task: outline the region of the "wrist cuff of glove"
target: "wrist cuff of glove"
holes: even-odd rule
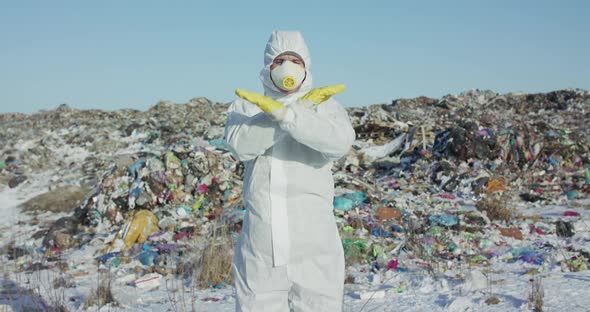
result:
[[[270,113],[269,114],[269,115],[274,121],[281,122],[285,119],[286,116],[288,111],[287,107],[283,107],[278,109],[277,109]]]
[[[305,107],[309,109],[314,109],[317,105],[317,104],[310,100],[306,99],[299,99],[297,104],[301,106]]]

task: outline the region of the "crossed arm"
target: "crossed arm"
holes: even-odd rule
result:
[[[251,160],[262,154],[285,136],[286,132],[281,129],[276,121],[272,120],[267,114],[259,110],[254,106],[240,98],[232,103],[228,111],[228,115],[225,130],[225,138],[229,148],[232,153],[238,160],[243,161]]]
[[[225,137],[231,151],[240,160],[245,161],[253,159],[262,154],[285,136],[289,135],[297,141],[321,153],[330,160],[336,160],[347,154],[355,138],[355,134],[346,111],[335,101],[329,98],[334,94],[342,91],[344,87],[340,85],[315,89],[290,106],[285,106],[281,103],[258,94],[242,91],[236,93],[245,100],[239,99],[233,102],[229,109],[225,132]],[[281,117],[276,119],[276,110],[282,110]]]

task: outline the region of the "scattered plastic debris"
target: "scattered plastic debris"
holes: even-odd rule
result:
[[[348,270],[357,273],[351,283],[377,287],[384,279],[382,275],[465,267],[477,269],[497,262],[520,263],[539,268],[557,264],[562,270],[583,271],[588,269],[590,254],[578,245],[587,236],[588,198],[590,191],[590,164],[587,113],[590,102],[590,92],[582,90],[564,90],[541,94],[499,94],[490,91],[473,90],[457,95],[447,95],[440,99],[425,98],[401,99],[388,104],[347,108],[358,137],[349,155],[334,163],[334,214],[341,237]],[[162,102],[146,111],[124,110],[111,112],[76,110],[63,105],[55,110],[29,115],[19,114],[1,114],[0,183],[14,191],[33,183],[37,173],[50,172],[51,199],[23,205],[23,210],[32,213],[51,211],[70,214],[44,226],[29,243],[2,247],[11,266],[27,272],[55,267],[58,259],[72,253],[96,250],[92,257],[100,267],[113,271],[117,283],[148,290],[161,286],[163,277],[187,280],[197,265],[203,265],[196,256],[208,248],[224,246],[215,250],[230,250],[241,230],[242,222],[247,213],[241,198],[244,164],[232,158],[223,139],[223,126],[227,105],[198,98],[184,105]],[[213,268],[200,284],[220,292],[231,286],[231,272],[218,272]],[[357,291],[357,298],[371,300],[406,292],[410,285],[399,284],[387,291]],[[60,192],[72,186],[83,192],[75,197],[75,204],[56,205]],[[485,289],[486,278],[480,272],[466,278],[473,288]],[[23,260],[36,252],[48,257],[43,263]],[[70,263],[73,274],[88,274],[87,267]],[[209,252],[208,265],[215,265],[215,252]],[[219,301],[217,297],[207,296],[200,301]],[[554,245],[556,240],[563,242],[565,247]]]
[[[142,277],[141,278],[134,281],[133,284],[136,287],[140,289],[151,289],[159,287],[161,284],[162,275],[161,275],[157,273],[150,273],[152,274],[147,274]]]

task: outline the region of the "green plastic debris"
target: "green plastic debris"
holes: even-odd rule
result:
[[[469,257],[467,260],[467,262],[472,263],[479,263],[487,261],[487,260],[488,259],[481,255],[476,255]]]
[[[203,203],[205,200],[205,196],[204,194],[200,194],[195,203],[193,204],[191,208],[192,208],[193,212],[195,212],[199,210],[203,204]]]
[[[484,239],[480,241],[479,248],[485,248],[491,245],[492,243],[491,241],[487,239]]]
[[[578,259],[570,259],[568,260],[567,261],[566,259],[568,268],[574,272],[576,272],[588,270],[588,268],[587,266],[582,260]]]
[[[0,169],[4,168],[6,166],[4,162],[0,162]]]
[[[438,226],[433,226],[426,232],[429,234],[435,236],[440,236],[441,234],[441,228]]]
[[[107,264],[111,267],[112,267],[116,268],[120,266],[121,262],[121,258],[117,257],[115,257]]]
[[[367,255],[366,254],[366,246],[364,241],[359,239],[355,240],[351,239],[343,239],[342,241],[346,262],[360,262],[366,259]]]
[[[184,210],[185,211],[187,215],[192,213],[191,207],[190,207],[187,205],[182,205],[178,207],[177,210],[180,209]]]
[[[378,245],[373,245],[373,257],[376,258],[377,258],[384,253],[384,248]]]
[[[360,250],[364,250],[365,248],[365,242],[362,240],[357,240],[345,239],[342,241],[345,249],[345,254],[347,250],[348,252],[352,251],[354,249]]]
[[[165,166],[166,164],[166,170],[172,170],[177,169],[181,167],[181,160],[171,151],[166,154]]]
[[[465,241],[466,240],[471,240],[475,238],[476,237],[472,234],[464,234]]]

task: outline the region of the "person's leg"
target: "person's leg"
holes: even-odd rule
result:
[[[288,275],[292,283],[289,293],[289,304],[291,311],[298,312],[306,312],[310,311],[319,312],[333,312],[342,311],[343,292],[344,282],[344,258],[342,253],[316,256],[294,264],[289,264]]]
[[[272,267],[272,259],[253,247],[250,239],[245,239],[241,236],[235,249],[232,267],[234,276],[236,307],[236,311],[251,312],[279,312],[288,311],[288,298],[289,284],[286,266]]]
[[[288,311],[288,284],[286,271],[285,267],[270,268],[264,269],[262,273],[259,267],[256,272],[242,272],[234,263],[233,267],[235,282],[236,311],[251,312],[265,311],[274,312]]]
[[[291,247],[289,262],[287,268],[287,276],[292,285],[289,294],[291,311],[302,312],[312,311],[317,312],[329,311],[334,312],[342,311],[342,305],[344,282],[344,252],[333,212],[332,201],[318,196],[305,196],[304,200],[300,197],[298,204],[294,201],[289,212],[290,243]]]
[[[253,312],[257,311],[272,312],[276,312],[289,311],[289,306],[288,297],[289,291],[286,289],[273,289],[270,287],[267,289],[261,289],[257,291],[254,291],[248,287],[248,283],[244,277],[237,277],[241,275],[236,274],[235,292],[236,296],[236,312]],[[267,286],[274,286],[270,281]],[[234,266],[234,272],[236,270]]]

